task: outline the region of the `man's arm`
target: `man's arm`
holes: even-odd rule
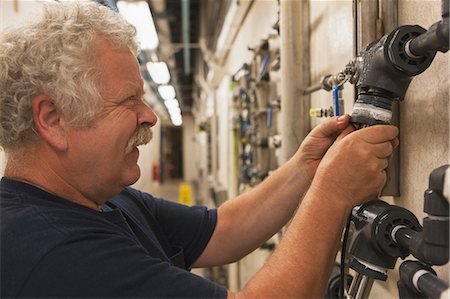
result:
[[[214,233],[206,249],[193,266],[200,267],[224,264],[238,260],[254,250],[276,233],[289,221],[311,183],[318,165],[323,156],[342,130],[352,131],[351,127],[347,128],[349,121],[348,115],[342,117],[330,119],[318,126],[308,135],[295,155],[260,184],[251,190],[235,198],[224,203],[218,210],[218,222]]]
[[[326,284],[332,269],[345,222],[353,207],[376,197],[384,184],[386,179],[385,169],[393,149],[398,145],[397,137],[398,132],[397,128],[389,126],[377,126],[358,131],[347,136],[341,135],[325,156],[318,169],[311,186],[278,247],[268,261],[256,275],[252,278],[242,290],[236,294],[229,292],[229,298],[316,298],[323,297]]]

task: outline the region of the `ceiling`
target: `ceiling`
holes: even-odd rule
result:
[[[179,97],[181,104],[185,110],[192,106],[193,96],[192,98],[195,67],[197,61],[200,54],[198,45],[199,41],[200,27],[200,4],[201,0],[192,0],[188,1],[189,5],[188,9],[188,20],[189,28],[183,28],[183,15],[182,0],[166,0],[166,9],[164,13],[155,16],[155,19],[164,18],[168,21],[170,30],[170,39],[175,67],[172,66],[171,72]],[[184,43],[187,47],[182,47]],[[185,34],[183,30],[187,32]]]
[[[156,26],[159,35],[164,35],[165,31],[169,31],[169,39],[165,41],[161,41],[162,45],[159,51],[164,51],[163,56],[169,54],[169,58],[172,59],[172,63],[169,62],[173,83],[177,91],[182,111],[185,112],[190,110],[194,101],[194,94],[197,90],[195,77],[199,68],[205,67],[203,59],[203,54],[200,48],[200,38],[204,39],[208,48],[213,50],[220,26],[220,23],[224,16],[224,10],[230,0],[147,0],[154,16]],[[184,19],[184,12],[188,16],[187,21]],[[183,7],[183,2],[188,5]],[[168,24],[165,29],[164,23]]]
[[[143,0],[147,2],[151,10],[160,41],[157,53],[160,60],[164,61],[168,64],[171,75],[171,84],[175,87],[182,112],[185,113],[190,111],[195,99],[195,94],[200,89],[196,84],[196,77],[199,73],[206,74],[208,67],[203,58],[203,53],[200,47],[200,39],[202,39],[203,44],[210,53],[214,52],[215,45],[224,19],[226,10],[232,0]],[[108,6],[115,7],[118,0],[93,0]],[[146,58],[142,61],[148,60],[148,53],[145,53]],[[128,1],[139,1],[137,0],[125,0]],[[202,68],[202,72],[198,71]]]

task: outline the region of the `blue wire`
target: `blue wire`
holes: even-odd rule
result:
[[[337,86],[333,88],[332,92],[333,96],[333,100],[334,112],[335,116],[339,116],[340,115],[339,106],[339,91],[341,87],[341,85],[337,85]]]

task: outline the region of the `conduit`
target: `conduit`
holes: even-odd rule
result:
[[[190,10],[189,6],[190,6],[189,0],[182,0],[182,38],[183,48],[184,70],[184,75],[188,75],[191,73],[190,56]]]

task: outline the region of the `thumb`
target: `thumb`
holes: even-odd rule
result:
[[[340,133],[346,128],[348,127],[350,119],[350,116],[348,114],[337,117],[333,117],[329,119],[322,123],[312,130],[311,135],[315,137],[320,138],[334,137]]]
[[[348,126],[343,130],[342,130],[336,139],[335,142],[337,142],[341,140],[346,136],[351,133],[355,131],[355,128],[352,126]]]

